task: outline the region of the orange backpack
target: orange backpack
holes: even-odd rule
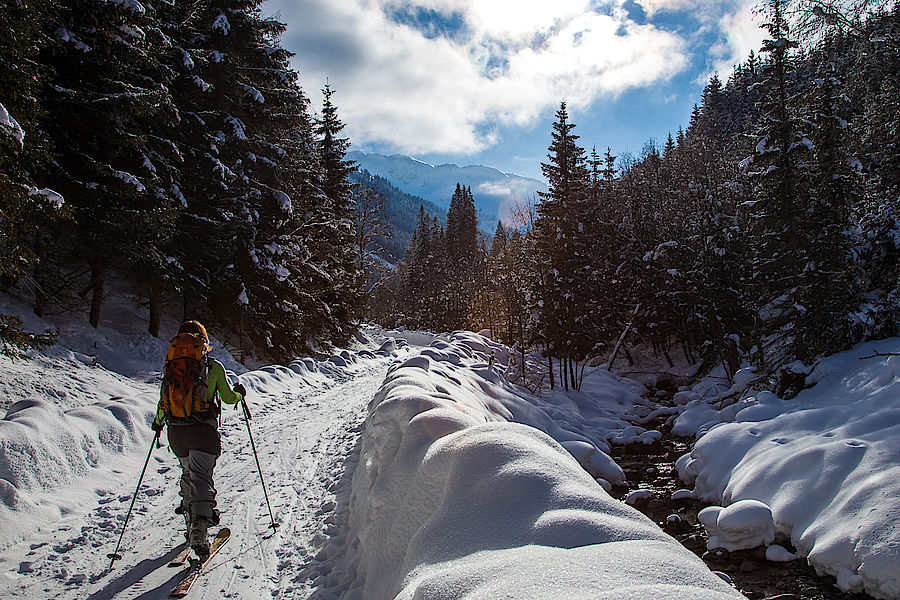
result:
[[[163,374],[162,391],[163,409],[168,422],[181,422],[200,421],[216,416],[218,407],[206,398],[208,386],[208,345],[201,335],[189,333],[182,333],[175,336],[170,343],[166,356]]]

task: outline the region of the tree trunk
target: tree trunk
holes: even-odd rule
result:
[[[45,290],[45,286],[46,282],[43,252],[43,243],[39,234],[35,242],[35,252],[38,258],[34,269],[35,291],[33,308],[35,316],[43,317],[45,313],[47,298]]]
[[[242,312],[239,317],[239,334],[240,356],[240,361],[242,365],[246,366],[246,354],[244,344],[244,316]]]
[[[92,266],[92,278],[91,282],[92,298],[89,321],[91,326],[97,330],[99,324],[104,293],[105,272],[106,268],[105,261],[101,258],[97,258]]]
[[[548,363],[549,373],[550,385],[550,389],[553,390],[555,386],[554,372],[553,363],[553,358],[551,354],[548,354]]]
[[[160,318],[160,294],[158,285],[152,282],[149,286],[148,296],[149,298],[149,321],[148,330],[151,335],[156,338],[159,338]]]
[[[186,277],[182,282],[182,298],[183,302],[182,311],[182,323],[189,320],[188,292],[188,282]]]
[[[568,359],[569,367],[569,375],[572,389],[577,390],[579,386],[577,385],[577,381],[575,376],[576,366],[577,362],[571,359]]]

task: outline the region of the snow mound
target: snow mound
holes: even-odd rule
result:
[[[110,453],[119,453],[130,444],[143,439],[151,413],[146,403],[118,398],[65,411],[48,402],[37,399],[21,400],[11,405],[0,424],[0,478],[9,484],[4,502],[9,508],[18,508],[24,497],[19,492],[48,489],[72,483],[77,476],[86,474],[92,469],[104,466],[104,460]]]
[[[707,545],[708,549],[723,548],[730,551],[749,549],[772,544],[775,536],[775,526],[771,509],[765,504],[756,500],[741,500],[727,507],[711,506],[698,512],[698,519],[707,531],[709,538]]]
[[[772,545],[766,548],[766,559],[773,562],[788,562],[798,559],[797,555],[789,551],[785,548],[779,545]]]
[[[792,545],[821,573],[836,577],[838,585],[847,592],[863,591],[877,598],[900,598],[900,490],[900,357],[888,355],[900,352],[900,338],[861,344],[852,350],[823,359],[806,379],[816,386],[803,391],[789,402],[757,393],[757,401],[735,413],[739,422],[717,424],[698,440],[691,453],[680,458],[676,466],[682,479],[695,484],[695,495],[706,502],[729,504],[746,499],[757,499],[771,507],[777,532],[790,538]],[[729,419],[719,413],[716,421]]]
[[[495,345],[479,335],[464,333],[439,341],[420,355],[393,366],[370,406],[350,501],[350,530],[355,537],[347,542],[347,562],[353,566],[345,598],[385,599],[494,598],[514,590],[517,598],[740,598],[739,594],[709,571],[703,563],[639,512],[611,498],[572,456],[591,466],[601,450],[584,437],[555,425],[524,393],[512,387],[485,363]],[[558,435],[569,451],[553,439]]]

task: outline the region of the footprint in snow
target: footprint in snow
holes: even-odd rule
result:
[[[54,545],[53,550],[59,554],[63,554],[68,552],[77,546],[82,545],[87,541],[84,535],[78,537],[61,544]]]

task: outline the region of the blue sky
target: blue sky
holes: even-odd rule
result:
[[[355,150],[406,154],[431,163],[483,164],[540,179],[540,161],[545,160],[555,113],[564,99],[583,146],[637,155],[650,137],[662,144],[667,134],[685,126],[707,78],[716,71],[726,80],[733,66],[759,45],[763,35],[753,10],[753,0],[267,0],[263,12],[278,17],[289,26],[281,43],[292,52],[304,89],[318,106],[321,86],[328,80]]]

